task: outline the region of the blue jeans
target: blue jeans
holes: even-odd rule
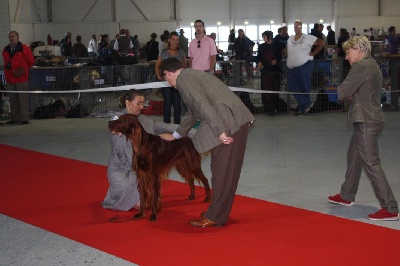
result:
[[[181,97],[177,89],[176,89],[172,87],[163,87],[162,89],[161,87],[163,97],[164,99],[164,105],[163,116],[164,114],[163,122],[166,123],[171,123],[171,108],[173,105],[174,109],[174,124],[180,124],[181,118]]]
[[[312,85],[313,61],[310,60],[302,66],[296,67],[292,69],[288,69],[287,77],[288,81],[288,92],[298,92],[303,94],[293,94],[299,106],[299,111],[302,112],[306,110],[312,103],[310,93]]]

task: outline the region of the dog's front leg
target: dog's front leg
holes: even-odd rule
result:
[[[151,210],[152,212],[150,216],[150,220],[151,222],[155,222],[157,220],[157,216],[160,211],[161,205],[161,192],[160,194],[161,186],[161,178],[159,175],[155,174],[154,177],[153,189],[154,188],[153,194],[151,198]]]

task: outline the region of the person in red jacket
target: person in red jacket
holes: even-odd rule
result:
[[[2,54],[4,61],[4,72],[7,84],[6,87],[8,91],[29,91],[28,77],[29,75],[29,70],[34,64],[34,60],[33,55],[29,47],[19,41],[19,33],[15,31],[11,31],[8,36],[10,43],[3,49]],[[29,94],[25,93],[9,93],[11,112],[11,120],[6,123],[9,124],[20,124],[22,125],[29,124]]]

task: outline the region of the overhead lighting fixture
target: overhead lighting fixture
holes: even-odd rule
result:
[[[271,19],[270,24],[274,24],[274,21],[272,20]]]
[[[217,25],[220,26],[221,24],[220,20],[219,22],[218,20]]]
[[[244,24],[247,25],[250,23],[248,21],[244,21]]]

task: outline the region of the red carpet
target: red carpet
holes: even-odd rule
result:
[[[120,214],[122,218],[132,217],[133,212],[123,213],[114,212],[102,209],[100,204],[105,195],[107,187],[106,167],[31,151],[0,145],[0,213],[39,227],[141,265],[399,265],[400,232],[389,229],[263,201],[241,196],[236,197],[230,221],[226,226],[219,228],[195,228],[186,223],[190,218],[199,217],[200,211],[205,210],[207,205],[201,202],[205,192],[198,187],[198,199],[194,202],[186,201],[190,189],[186,185],[172,181],[165,182],[163,186],[163,207],[158,221],[154,223],[149,222],[148,216],[143,220],[124,223],[111,223],[107,220],[116,214]]]

